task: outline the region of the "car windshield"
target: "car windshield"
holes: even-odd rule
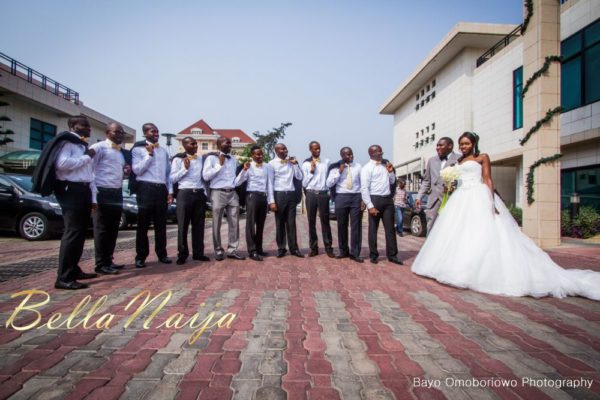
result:
[[[19,186],[23,189],[29,192],[33,191],[32,190],[32,177],[28,176],[20,175],[9,175],[10,178]]]

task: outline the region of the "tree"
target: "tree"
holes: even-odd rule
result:
[[[252,134],[256,139],[256,145],[262,147],[264,152],[264,161],[267,162],[275,157],[274,147],[279,141],[285,137],[287,128],[293,124],[289,122],[281,123],[280,127],[269,130],[266,134],[262,134],[258,131],[253,132]],[[250,159],[250,148],[255,144],[250,144],[245,147],[240,157],[241,158]]]
[[[9,135],[13,135],[14,133],[15,132],[9,129],[4,130],[0,129],[0,135],[3,135],[3,138],[0,139],[0,146],[5,145],[9,143],[14,142],[14,140],[7,136]],[[10,122],[11,120],[10,118],[5,115],[1,115],[3,116],[0,116],[0,121],[1,123]],[[10,105],[9,103],[2,101],[0,101],[0,107],[5,107]],[[0,126],[1,129],[3,127],[1,126]]]

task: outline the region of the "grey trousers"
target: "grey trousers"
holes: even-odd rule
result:
[[[439,199],[434,199],[428,200],[428,204],[431,200],[432,201],[434,202],[431,207],[426,208],[425,211],[427,226],[427,235],[430,232],[438,216],[439,209],[441,205],[441,198],[437,198]]]
[[[233,252],[237,249],[239,241],[239,199],[236,191],[227,192],[216,189],[211,189],[211,196],[213,219],[213,241],[215,252],[221,255],[224,251],[221,241],[221,226],[223,214],[226,210],[226,215],[228,227],[228,246],[227,253],[229,254]]]

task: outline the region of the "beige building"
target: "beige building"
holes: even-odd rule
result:
[[[435,156],[435,144],[440,137],[447,136],[455,140],[465,131],[476,131],[480,137],[480,149],[491,156],[494,181],[505,202],[522,207],[524,214],[524,231],[544,247],[558,244],[560,239],[560,207],[568,207],[570,195],[574,192],[580,193],[582,205],[591,205],[600,210],[600,73],[600,0],[570,0],[559,3],[554,0],[533,0],[533,12],[524,35],[521,25],[458,23],[381,107],[380,114],[393,115],[393,160],[401,175],[408,179],[410,189],[417,190],[428,157]],[[537,160],[561,152],[560,162],[544,164],[535,170],[535,202],[528,204],[525,181],[530,166]],[[519,141],[550,110],[560,105],[563,111],[541,127],[523,147]],[[543,65],[547,56],[563,55],[562,65],[550,61],[548,70],[532,83],[523,98],[521,94],[526,83]]]
[[[178,152],[184,151],[181,145],[181,140],[189,135],[198,141],[198,154],[202,155],[211,152],[217,151],[217,147],[216,142],[219,137],[226,137],[232,140],[232,154],[237,155],[241,154],[246,146],[256,142],[243,131],[239,129],[214,129],[207,124],[202,118],[179,132],[175,138],[178,142]]]
[[[0,138],[8,137],[14,141],[0,146],[0,156],[17,151],[41,151],[45,144],[60,132],[68,130],[67,123],[68,118],[72,116],[81,115],[88,117],[92,126],[90,143],[105,139],[105,125],[113,119],[84,105],[80,98],[79,93],[59,83],[37,71],[20,63],[0,52],[0,116],[2,120],[0,124]],[[126,133],[126,142],[133,143],[135,136],[135,130],[121,123]],[[11,135],[1,135],[6,130],[15,132]]]

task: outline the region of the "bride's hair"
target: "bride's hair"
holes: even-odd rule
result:
[[[469,139],[473,145],[473,154],[475,157],[479,156],[480,152],[478,146],[479,136],[474,132],[465,131],[459,138],[458,141],[460,144],[461,139],[465,137]],[[465,157],[461,155],[460,160],[461,160]]]

